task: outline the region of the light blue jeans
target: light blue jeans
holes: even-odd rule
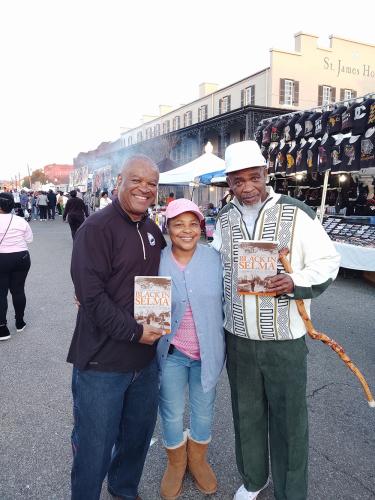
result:
[[[179,351],[175,348],[173,354],[168,354],[163,371],[159,396],[159,409],[161,420],[164,445],[168,448],[176,447],[184,441],[184,426],[183,421],[185,406],[185,393],[188,386],[189,394],[190,437],[197,442],[205,443],[210,441],[216,391],[216,387],[204,393],[201,382],[201,360],[193,360]]]

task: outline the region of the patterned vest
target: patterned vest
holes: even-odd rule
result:
[[[292,338],[289,326],[289,318],[290,298],[285,295],[278,297],[247,295],[239,295],[237,291],[238,269],[238,242],[242,239],[250,239],[240,211],[234,204],[230,203],[223,209],[219,215],[222,239],[222,246],[221,251],[224,269],[225,317],[224,327],[229,332],[241,337],[263,340],[287,340]],[[281,196],[279,200],[275,205],[267,209],[267,203],[257,219],[255,230],[255,239],[274,240],[279,241],[279,249],[288,248],[292,252],[294,229],[298,207],[296,201],[286,196]],[[253,316],[249,321],[245,320],[248,314],[256,315],[256,323]],[[257,331],[249,331],[249,326],[254,329],[255,322]],[[279,272],[285,271],[279,263]],[[289,258],[293,257],[290,252]]]

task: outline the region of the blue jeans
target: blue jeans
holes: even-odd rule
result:
[[[123,373],[73,369],[72,385],[74,424],[72,435],[73,463],[71,475],[72,500],[99,500],[103,480],[108,472],[108,488],[111,493],[124,499],[134,500],[137,496],[139,483],[156,421],[158,400],[158,373],[155,359],[149,365],[139,372]]]
[[[185,392],[188,385],[189,391],[190,437],[197,442],[210,442],[216,390],[215,387],[204,394],[201,382],[201,360],[193,360],[179,351],[175,348],[173,353],[167,355],[161,379],[159,402],[159,410],[161,418],[163,440],[166,447],[171,448],[177,446],[183,442],[183,420],[185,404]]]

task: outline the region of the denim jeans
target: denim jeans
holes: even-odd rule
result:
[[[72,435],[73,463],[71,475],[72,500],[99,500],[103,480],[108,472],[108,488],[111,493],[124,499],[134,500],[138,493],[138,487],[157,417],[158,391],[158,375],[156,359],[139,372],[123,373],[73,369],[72,385],[74,424]]]
[[[190,435],[193,440],[200,442],[208,442],[211,438],[211,434],[216,388],[204,393],[201,382],[201,360],[193,360],[179,351],[175,348],[172,354],[168,354],[161,379],[159,402],[159,410],[161,418],[163,440],[166,447],[171,448],[177,446],[183,442],[183,420],[185,405],[185,393],[187,386],[189,390]]]

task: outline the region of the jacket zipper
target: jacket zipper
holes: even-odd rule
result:
[[[273,199],[272,197],[267,199],[259,211],[254,223],[254,227],[252,237],[250,235],[247,228],[246,224],[243,219],[243,215],[239,208],[233,203],[231,204],[240,212],[241,218],[242,222],[243,220],[244,226],[244,227],[249,238],[254,239],[256,228],[256,226],[260,216],[268,202],[272,200]]]
[[[140,239],[142,244],[144,260],[146,260],[145,246],[144,243],[142,236],[139,230],[139,223],[136,224],[138,234],[139,234]]]

